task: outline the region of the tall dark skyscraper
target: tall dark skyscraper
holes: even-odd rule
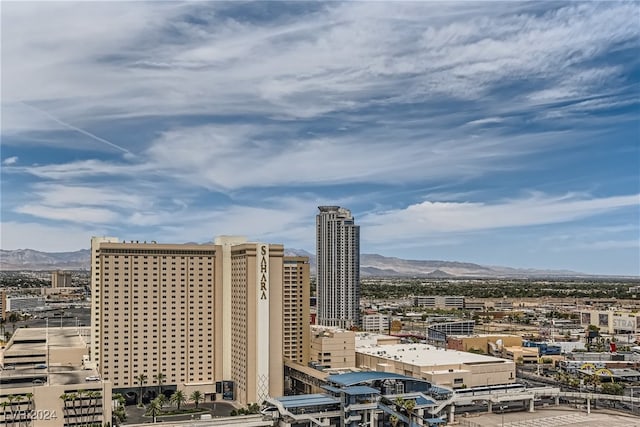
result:
[[[316,217],[316,224],[317,288],[318,324],[328,326],[334,326],[347,329],[360,324],[360,313],[359,309],[360,297],[360,230],[349,210],[338,206],[319,206],[320,213]]]

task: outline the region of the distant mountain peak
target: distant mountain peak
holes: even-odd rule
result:
[[[583,277],[588,275],[564,270],[521,269],[507,267],[487,266],[471,263],[452,261],[428,260],[410,260],[394,257],[388,257],[377,254],[360,254],[361,277],[413,277],[436,278],[467,277],[509,278],[548,277]],[[21,270],[53,270],[57,269],[76,270],[88,270],[90,266],[90,249],[84,249],[72,252],[43,252],[31,249],[19,249],[17,250],[0,250],[0,270],[10,271]],[[285,256],[305,256],[309,258],[312,274],[315,273],[316,255],[303,249],[285,248]]]

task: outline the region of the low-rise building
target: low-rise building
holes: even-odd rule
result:
[[[438,309],[465,309],[465,296],[414,296],[414,306],[419,307],[431,308]]]
[[[311,333],[311,347],[310,356],[311,364],[318,369],[335,368],[346,368],[355,366],[355,332],[331,327],[316,326],[312,326]]]
[[[616,334],[640,334],[640,311],[612,310],[584,310],[580,312],[580,323],[583,328],[587,328],[591,325],[595,325],[599,328],[601,333]]]
[[[366,314],[362,316],[362,330],[370,332],[379,332],[388,331],[390,326],[390,318],[388,315],[380,313],[372,313],[370,314]]]
[[[356,345],[356,366],[360,369],[395,373],[428,381],[436,385],[455,388],[473,387],[484,385],[512,384],[515,380],[515,363],[509,360],[466,352],[442,349],[426,344],[405,344],[385,345],[371,344],[369,340],[363,346],[358,339]]]
[[[495,354],[496,350],[506,346],[512,347],[515,346],[522,346],[523,341],[521,336],[502,334],[478,334],[469,336],[459,335],[451,335],[447,336],[447,348],[453,350],[479,353],[486,354]]]

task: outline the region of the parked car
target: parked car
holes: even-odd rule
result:
[[[87,381],[100,381],[100,377],[98,376],[89,376],[84,379]]]
[[[33,368],[38,369],[46,369],[47,367],[47,365],[45,364],[38,364]]]

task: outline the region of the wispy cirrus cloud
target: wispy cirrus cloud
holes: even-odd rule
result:
[[[96,224],[106,224],[114,222],[119,219],[119,215],[110,209],[79,206],[59,207],[34,204],[26,204],[15,209],[15,212],[35,217],[51,220],[59,220],[69,222]]]
[[[367,106],[430,99],[436,104],[447,98],[471,99],[505,84],[523,83],[518,99],[554,102],[610,87],[612,78],[621,79],[625,74],[619,67],[600,64],[597,60],[606,50],[635,42],[640,32],[629,16],[637,15],[636,4],[623,2],[566,4],[541,13],[528,4],[501,3],[492,8],[421,3],[331,3],[305,15],[274,15],[260,23],[246,21],[225,13],[224,5],[210,4],[209,13],[196,23],[189,14],[203,5],[175,4],[156,5],[141,2],[124,9],[121,4],[87,5],[75,4],[71,15],[69,7],[53,6],[44,17],[29,5],[13,4],[6,7],[3,34],[16,40],[3,51],[5,88],[2,101],[9,114],[5,116],[4,133],[26,128],[33,130],[44,124],[42,120],[20,124],[10,108],[20,100],[44,107],[62,120],[80,125],[105,118],[163,115],[256,113],[298,117],[312,117],[336,111],[350,112]],[[30,17],[35,29],[25,33],[23,17]],[[72,28],[84,35],[81,42],[73,36]],[[78,22],[94,22],[92,29]],[[165,44],[169,33],[176,39]],[[24,62],[17,58],[34,58]]]
[[[534,194],[528,197],[489,203],[465,202],[442,202],[426,201],[409,206],[405,208],[370,214],[361,219],[368,230],[368,240],[379,242],[393,237],[397,240],[418,238],[440,233],[457,232],[466,232],[569,222],[584,218],[596,216],[620,209],[637,209],[640,205],[640,194],[608,197],[587,197],[583,195],[569,194],[561,196],[554,196],[543,194]]]
[[[639,10],[635,2],[541,2],[457,3],[407,2],[249,3],[219,2],[8,3],[2,7],[3,152],[3,219],[14,228],[24,230],[14,219],[67,225],[80,231],[104,228],[130,238],[203,241],[216,234],[241,233],[254,238],[282,241],[312,250],[314,205],[342,203],[363,220],[363,240],[372,245],[427,248],[411,238],[426,237],[449,248],[468,243],[470,234],[490,231],[500,236],[550,224],[578,224],[590,227],[638,222],[631,205],[640,189],[632,184],[638,168],[630,160],[638,149],[630,142],[638,115],[638,90]],[[609,232],[601,235],[603,242],[630,241],[630,237]],[[574,190],[598,190],[599,196],[569,193]],[[542,190],[537,195],[512,198],[527,191]]]

